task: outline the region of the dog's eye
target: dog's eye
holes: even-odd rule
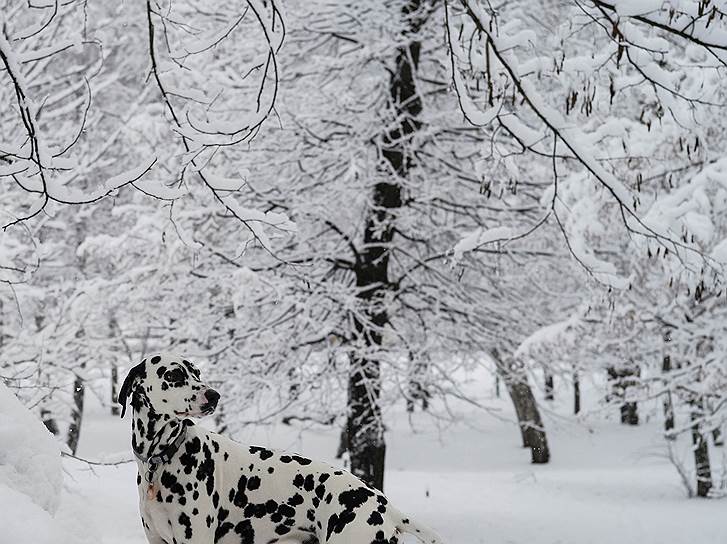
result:
[[[185,372],[179,368],[175,368],[165,373],[165,380],[174,383],[182,382],[185,380],[186,376]]]

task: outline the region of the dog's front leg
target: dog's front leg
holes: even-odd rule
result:
[[[150,524],[142,515],[142,524],[145,532],[146,538],[149,544],[168,544],[156,531]]]

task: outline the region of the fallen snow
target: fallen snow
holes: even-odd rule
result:
[[[727,525],[724,521],[725,501],[687,499],[674,469],[665,456],[657,419],[637,428],[623,426],[611,419],[586,426],[565,421],[571,401],[564,393],[549,406],[551,413],[545,416],[554,460],[547,466],[530,465],[528,451],[519,447],[519,438],[508,399],[491,399],[492,384],[474,381],[469,388],[500,417],[452,403],[459,422],[438,424],[417,412],[412,419],[399,407],[385,413],[388,431],[386,493],[400,510],[437,530],[449,544],[724,544],[727,540]],[[62,515],[69,499],[85,505],[90,530],[97,530],[103,537],[95,544],[146,544],[137,511],[136,464],[90,468],[72,459],[64,463],[73,480],[65,494]],[[339,436],[337,430],[306,430],[280,425],[272,427],[250,427],[238,441],[292,450],[339,465],[333,457]],[[81,435],[80,454],[93,458],[118,457],[129,452],[129,420],[114,418],[93,407]],[[599,399],[591,396],[584,381],[584,410],[596,407]],[[687,440],[681,445],[681,453],[689,460]],[[658,413],[659,405],[643,408]]]
[[[58,507],[63,477],[59,447],[55,440],[38,419],[33,416],[21,403],[13,393],[0,381],[0,485],[25,495],[43,509],[52,515]]]
[[[60,503],[63,478],[60,451],[55,440],[39,420],[32,415],[0,380],[0,518],[2,522],[0,530],[0,542],[11,544],[78,544],[83,541],[70,535],[64,524],[53,516]]]

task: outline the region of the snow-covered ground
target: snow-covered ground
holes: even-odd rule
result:
[[[638,428],[624,427],[613,421],[587,427],[561,423],[551,417],[548,423],[554,460],[547,466],[531,466],[528,451],[520,449],[515,425],[472,408],[464,414],[466,422],[435,427],[432,420],[418,415],[411,424],[404,412],[388,412],[386,493],[404,511],[439,531],[448,544],[508,543],[513,544],[727,544],[727,501],[687,499],[675,470],[664,455],[664,446],[654,422]],[[66,458],[66,474],[62,505],[56,516],[68,526],[80,524],[96,544],[145,544],[137,512],[134,463],[94,468]],[[92,407],[84,425],[79,454],[91,459],[129,457],[129,418],[123,421],[101,413],[101,407]],[[285,449],[294,449],[306,455],[331,460],[338,438],[336,431],[302,431],[283,426],[249,430],[240,440]],[[493,403],[506,418],[510,415],[509,403],[504,400]]]

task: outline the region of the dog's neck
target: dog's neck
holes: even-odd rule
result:
[[[132,423],[132,447],[135,454],[140,460],[145,461],[154,455],[158,455],[171,445],[182,430],[183,421],[167,414],[159,414],[155,412],[142,402],[136,402],[132,399],[133,414]]]

